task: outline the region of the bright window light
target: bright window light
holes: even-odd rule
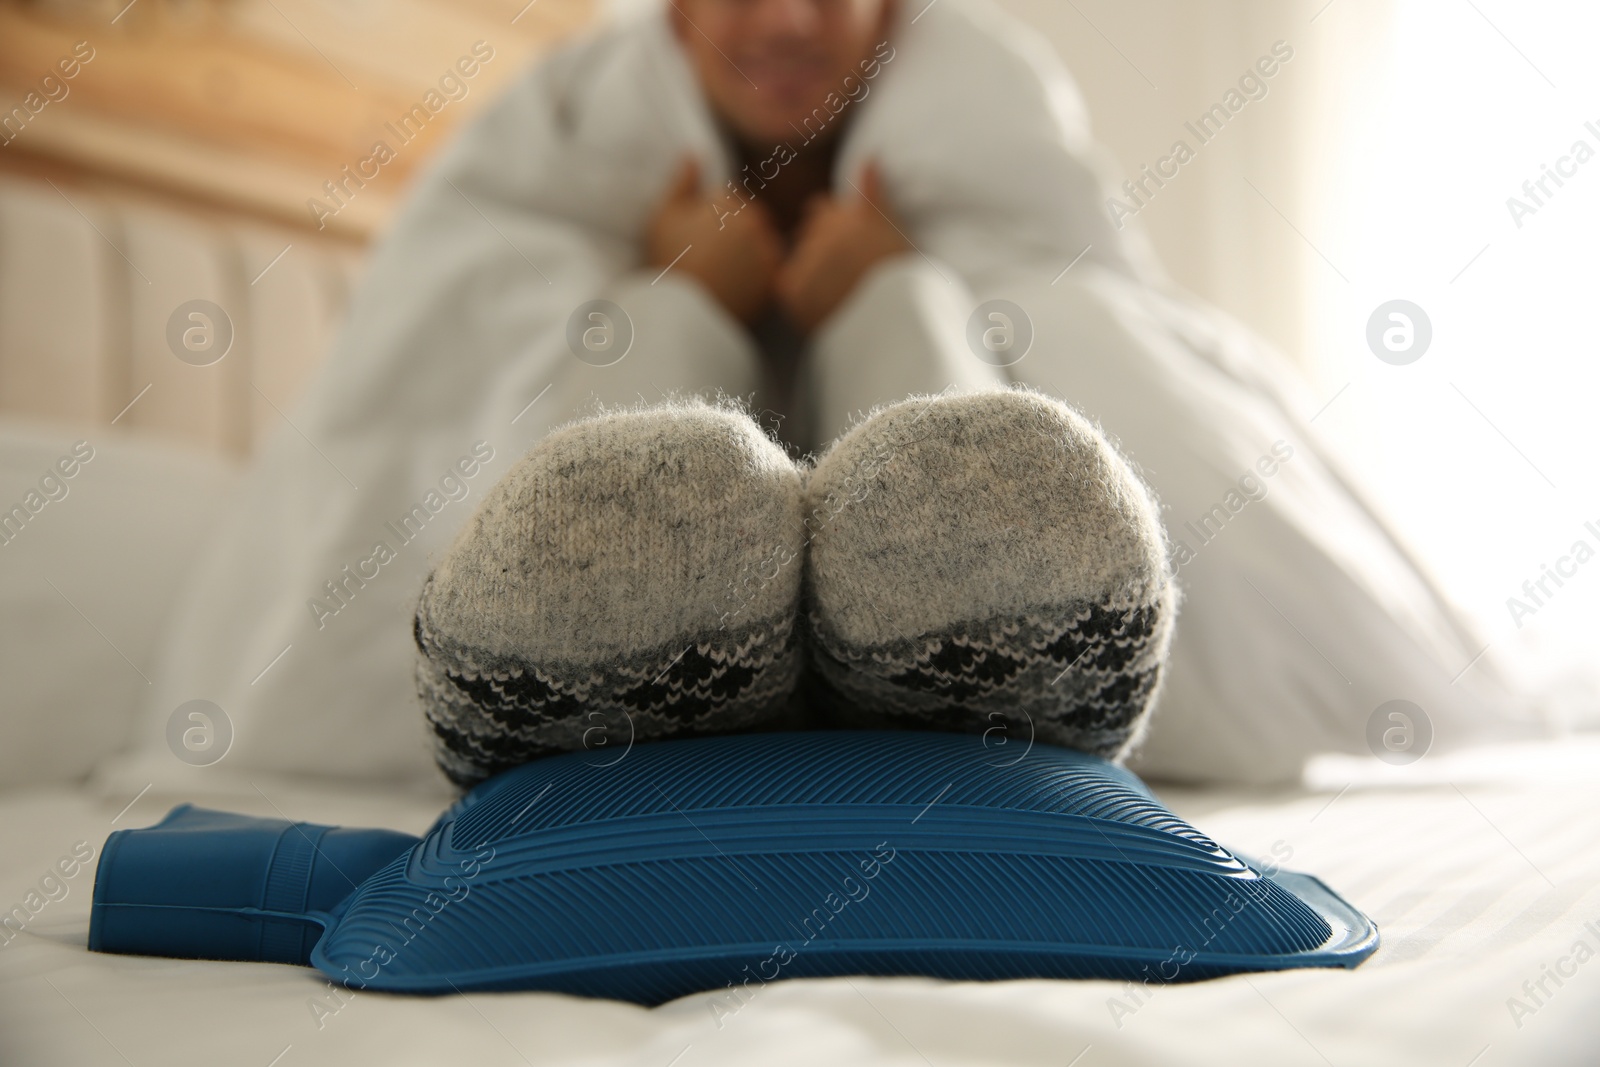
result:
[[[1583,3],[1522,5],[1500,0],[1399,3],[1383,54],[1330,72],[1340,114],[1324,146],[1323,215],[1307,234],[1332,267],[1313,270],[1311,345],[1324,398],[1334,398],[1316,424],[1340,444],[1406,534],[1503,652],[1528,651],[1541,663],[1574,662],[1600,649],[1600,339],[1600,259],[1600,83],[1590,52],[1600,33],[1600,9]],[[1368,321],[1379,306],[1398,298],[1419,306],[1431,324],[1431,344],[1416,361],[1398,365],[1378,359],[1367,343]],[[1342,32],[1357,33],[1363,13],[1358,2],[1323,17],[1351,19]],[[1383,318],[1396,346],[1421,324]]]

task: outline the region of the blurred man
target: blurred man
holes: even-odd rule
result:
[[[168,642],[148,725],[154,752],[170,709],[199,694],[222,703],[237,724],[232,768],[369,776],[431,775],[412,690],[410,617],[429,566],[476,506],[440,497],[433,486],[470,453],[485,487],[550,429],[592,409],[694,393],[748,397],[798,449],[824,446],[869,408],[914,394],[1028,385],[1076,405],[1113,436],[1158,492],[1169,529],[1219,513],[1215,534],[1172,564],[1186,593],[1164,696],[1136,768],[1189,779],[1284,780],[1316,750],[1365,752],[1372,709],[1399,696],[1426,706],[1438,732],[1462,738],[1503,721],[1505,701],[1471,637],[1423,574],[1327,459],[1305,419],[1316,408],[1276,357],[1235,326],[1165,287],[1131,227],[1111,226],[1081,103],[1067,74],[1040,39],[981,0],[941,0],[911,12],[892,0],[676,0],[563,47],[537,65],[430,166],[373,258],[342,338],[287,432],[268,445],[230,523],[199,570]],[[1245,506],[1237,490],[1254,470],[1271,482]],[[396,516],[423,517],[403,542],[389,532]],[[350,570],[384,548],[381,572]]]

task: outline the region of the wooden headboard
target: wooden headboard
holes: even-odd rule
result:
[[[0,412],[112,425],[243,456],[267,430],[282,423],[337,326],[366,241],[384,225],[411,175],[454,127],[490,100],[542,50],[592,21],[597,0],[56,0],[28,3],[0,0]],[[205,344],[230,329],[227,354],[211,363]]]

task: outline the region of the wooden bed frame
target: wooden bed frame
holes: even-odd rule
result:
[[[113,427],[241,456],[292,415],[292,404],[335,332],[366,242],[385,224],[411,176],[456,126],[489,101],[540,52],[593,20],[597,0],[132,0],[0,1],[0,414]],[[174,352],[172,322],[180,338],[233,335],[223,356],[207,364],[208,352]],[[197,299],[223,309],[191,319]],[[379,140],[394,150],[389,159],[373,159]]]

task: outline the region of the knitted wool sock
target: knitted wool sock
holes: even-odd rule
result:
[[[1153,500],[1141,481],[1092,425],[1065,404],[1037,393],[1015,390],[907,400],[881,409],[837,440],[811,471],[807,485],[807,523],[811,537],[804,608],[815,672],[812,710],[834,725],[981,732],[1021,753],[1033,738],[1117,760],[1137,741],[1157,692],[1176,606],[1176,593],[1166,568],[1164,536]]]
[[[489,494],[428,579],[416,613],[417,681],[442,771],[463,787],[545,754],[587,748],[611,762],[633,742],[681,735],[734,732],[785,726],[801,664],[796,618],[802,562],[802,478],[796,465],[742,411],[695,402],[604,415],[567,426],[544,437]]]

